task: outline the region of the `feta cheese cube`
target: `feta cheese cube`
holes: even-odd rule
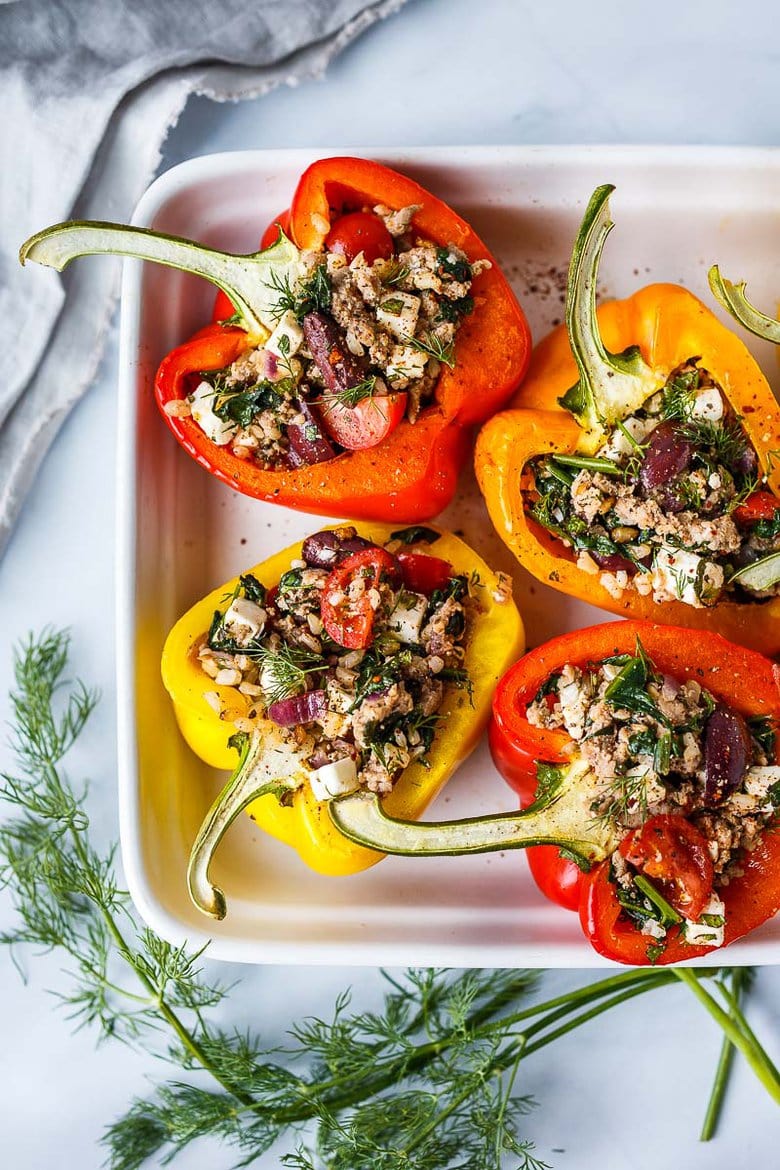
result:
[[[399,340],[414,336],[420,309],[420,299],[413,294],[401,291],[392,290],[377,304],[376,313],[378,322]]]
[[[265,610],[255,603],[245,598],[234,598],[223,618],[223,627],[228,636],[241,646],[245,646],[263,630],[267,615]]]
[[[354,760],[348,757],[344,757],[321,767],[311,772],[309,778],[312,793],[317,801],[327,801],[335,797],[352,792],[359,788],[356,764]]]
[[[213,412],[212,405],[215,394],[214,388],[207,381],[202,381],[190,397],[191,413],[193,418],[209,439],[219,446],[227,445],[235,434],[237,429],[237,423],[221,419]]]
[[[266,342],[264,348],[278,357],[290,357],[300,349],[304,339],[303,330],[292,311],[287,310],[279,320],[271,335]],[[282,339],[287,338],[286,346]]]
[[[415,644],[419,643],[423,625],[428,606],[428,599],[421,594],[403,592],[388,621],[388,628],[402,642],[409,644]]]
[[[417,379],[423,376],[428,359],[428,355],[409,345],[399,345],[394,346],[391,352],[388,366],[387,375],[390,384],[393,388],[397,382]]]
[[[723,416],[724,411],[723,402],[720,392],[715,386],[701,391],[697,394],[691,412],[693,418],[714,422],[719,421]]]
[[[708,598],[715,599],[724,585],[724,572],[722,567],[694,553],[668,545],[662,545],[655,555],[652,571],[653,588],[659,600],[675,598],[695,607],[702,608]]]
[[[725,906],[723,901],[714,893],[703,910],[702,918],[697,923],[684,918],[682,924],[682,934],[687,943],[698,946],[716,947],[723,946],[725,926]],[[720,925],[713,925],[704,921],[705,916],[723,920]]]

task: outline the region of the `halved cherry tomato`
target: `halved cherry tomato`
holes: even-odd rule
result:
[[[363,450],[377,445],[395,430],[406,414],[407,393],[399,393],[382,396],[377,395],[364,398],[353,407],[344,405],[334,398],[321,397],[316,404],[325,429],[331,438],[348,450]]]
[[[735,508],[733,514],[736,521],[745,524],[754,523],[760,520],[771,519],[780,511],[780,499],[771,492],[767,491],[757,491],[752,494],[740,505]]]
[[[339,645],[349,649],[363,649],[371,643],[376,609],[371,605],[370,591],[377,589],[383,575],[398,580],[398,566],[394,557],[383,548],[373,547],[357,552],[348,557],[329,574],[322,592],[321,615],[323,625],[329,637]]]
[[[681,915],[694,921],[698,920],[713,892],[714,870],[705,837],[681,815],[666,814],[649,818],[642,827],[632,831],[620,844],[619,850],[629,863],[659,883],[664,896]]]
[[[453,570],[449,562],[431,555],[399,552],[396,556],[401,568],[404,585],[411,591],[427,595],[445,587],[453,576]]]
[[[394,254],[394,244],[393,239],[383,221],[374,213],[357,211],[343,215],[334,223],[325,239],[324,244],[327,251],[344,256],[348,264],[362,251],[366,262],[369,266],[377,259],[390,259]]]

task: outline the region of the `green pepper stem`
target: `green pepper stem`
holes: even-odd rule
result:
[[[745,294],[746,282],[733,283],[721,275],[718,265],[713,265],[709,270],[708,279],[712,294],[737,322],[750,332],[762,339],[780,345],[780,321],[773,319],[757,310],[748,300]]]
[[[236,818],[252,801],[266,794],[280,795],[299,786],[301,780],[293,774],[288,780],[269,772],[268,752],[263,737],[255,731],[244,745],[237,767],[207,813],[191,849],[187,873],[188,888],[192,901],[201,912],[220,921],[226,914],[226,900],[222,890],[209,880],[209,868],[215,852],[227,830]]]
[[[19,257],[22,264],[29,260],[61,271],[74,259],[87,255],[110,254],[150,261],[203,277],[228,295],[246,331],[257,333],[273,327],[279,315],[274,309],[280,295],[278,286],[297,272],[300,253],[293,243],[282,233],[273,245],[260,253],[237,255],[211,249],[190,240],[142,228],[105,223],[72,221],[47,228],[28,239],[21,247]]]
[[[590,803],[585,787],[589,773],[587,763],[577,761],[564,771],[553,789],[523,812],[443,822],[408,822],[389,817],[382,809],[378,797],[363,792],[335,799],[328,806],[331,818],[338,831],[357,843],[385,853],[409,856],[458,855],[549,844],[564,848],[586,867],[605,858],[615,843],[614,832],[605,821],[589,821],[585,815]]]
[[[599,267],[606,238],[614,225],[609,215],[609,198],[614,189],[613,185],[601,185],[592,195],[574,243],[567,282],[566,325],[573,355],[580,375],[579,382],[560,399],[561,404],[572,412],[590,436],[584,445],[596,450],[609,427],[638,409],[663,381],[645,363],[638,348],[634,346],[619,354],[609,353],[600,336],[596,307],[596,291]]]

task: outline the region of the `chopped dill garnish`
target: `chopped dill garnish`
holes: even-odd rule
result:
[[[265,701],[268,706],[299,694],[306,689],[308,675],[324,670],[324,663],[321,657],[303,649],[283,643],[277,651],[260,645],[247,647],[243,652],[260,666],[260,683]]]
[[[361,381],[342,391],[322,395],[322,400],[331,403],[336,403],[344,407],[353,408],[365,399],[374,397],[377,378],[377,375],[369,375]]]
[[[455,349],[454,342],[444,343],[434,334],[428,334],[425,339],[407,336],[402,339],[404,343],[424,354],[453,369],[455,365]]]

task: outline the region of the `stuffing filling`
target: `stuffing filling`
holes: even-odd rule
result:
[[[594,575],[616,600],[628,589],[661,602],[675,600],[698,608],[713,606],[723,597],[755,602],[779,595],[780,581],[751,586],[748,567],[780,550],[780,508],[775,512],[769,492],[761,492],[762,478],[756,453],[720,387],[693,358],[673,372],[663,389],[647,401],[643,408],[620,422],[594,457],[567,456],[535,458],[529,466],[534,486],[524,495],[527,513],[569,549],[579,568]],[[751,505],[759,497],[770,502],[763,512]]]
[[[218,684],[234,688],[250,702],[246,715],[224,704],[218,692],[207,692],[207,700],[244,735],[272,721],[291,751],[303,761],[316,799],[325,799],[363,787],[378,793],[388,793],[405,768],[415,759],[424,764],[434,740],[445,695],[455,687],[469,691],[469,678],[464,663],[471,615],[476,604],[469,592],[474,584],[462,575],[445,576],[427,595],[407,585],[408,569],[394,554],[405,535],[387,545],[379,574],[372,568],[372,545],[347,526],[315,534],[304,543],[302,559],[293,561],[275,589],[267,590],[252,575],[241,576],[236,592],[217,613],[198,651],[200,668]],[[362,647],[348,650],[333,638],[341,635],[333,620],[350,625],[351,615],[366,615],[370,612]],[[415,549],[413,560],[430,559]],[[363,564],[351,571],[357,555]]]
[[[397,421],[404,415],[412,424],[431,401],[442,366],[454,367],[456,334],[462,321],[473,311],[472,279],[491,264],[486,259],[470,264],[462,251],[453,245],[442,247],[418,236],[413,225],[416,205],[396,211],[381,205],[371,209],[387,230],[389,256],[368,262],[361,251],[350,261],[335,252],[302,252],[302,272],[296,280],[275,283],[277,324],[269,339],[222,370],[204,372],[186,399],[168,405],[178,416],[188,413],[215,444],[229,446],[235,456],[266,468],[295,467],[331,460],[345,448],[344,420],[334,416],[368,401],[373,404],[377,418],[387,416],[378,399],[404,394]],[[360,426],[377,428],[364,405]]]
[[[639,644],[635,655],[620,655],[583,668],[568,664],[548,678],[526,710],[527,720],[534,726],[565,731],[575,743],[577,755],[589,763],[596,791],[589,810],[594,818],[609,820],[619,839],[610,866],[622,912],[659,946],[673,925],[680,925],[683,939],[697,945],[721,946],[726,914],[718,891],[741,873],[741,859],[755,847],[764,829],[776,819],[780,805],[780,766],[775,765],[775,729],[766,717],[749,719],[719,702],[695,678],[682,682],[657,672]],[[647,866],[635,845],[655,829],[662,840],[671,830],[684,838],[665,865]],[[693,873],[700,913],[686,915],[674,866]]]

